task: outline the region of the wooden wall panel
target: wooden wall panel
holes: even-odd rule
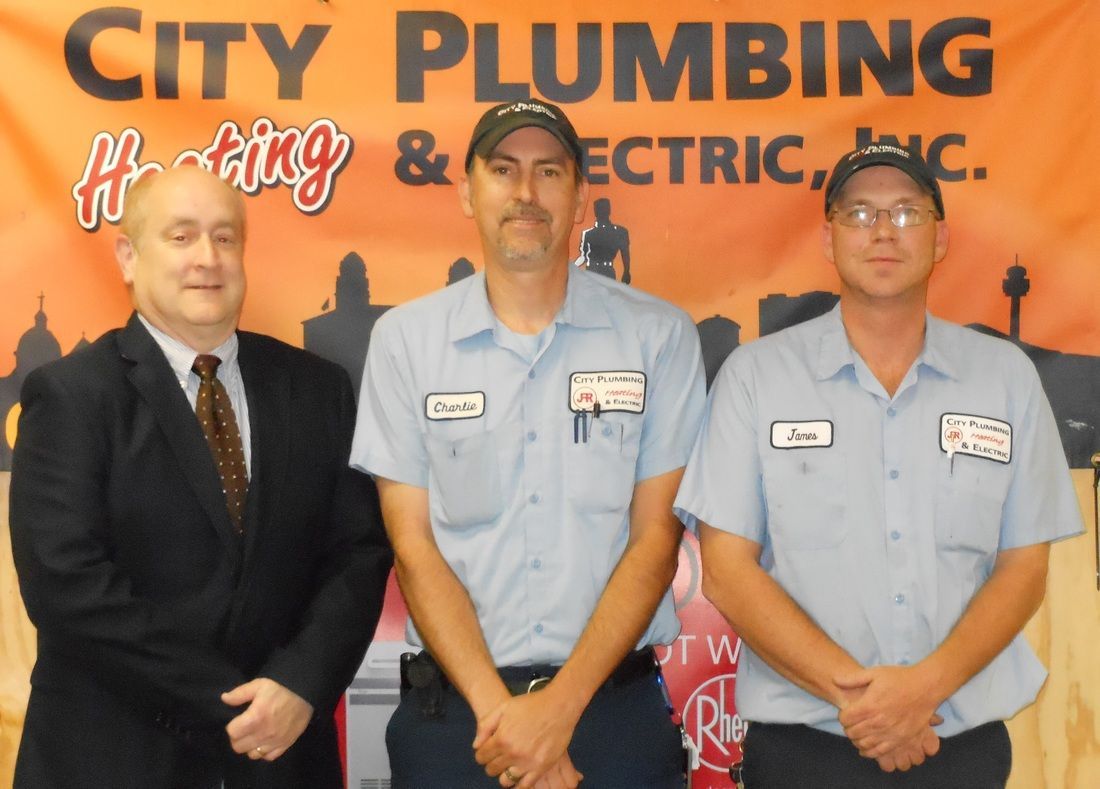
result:
[[[10,534],[8,526],[8,495],[10,472],[0,472],[0,787],[11,787],[15,758],[22,729],[24,714],[29,693],[29,677],[35,654],[35,631],[27,617],[19,594],[17,579],[11,559]]]
[[[1094,789],[1100,785],[1100,591],[1097,591],[1091,470],[1072,471],[1088,534],[1052,546],[1046,601],[1024,631],[1050,674],[1035,704],[1020,713],[1008,724],[1013,743],[1014,763],[1008,789]]]
[[[1100,593],[1096,588],[1090,471],[1076,469],[1073,473],[1089,534],[1053,546],[1046,602],[1026,628],[1026,634],[1051,673],[1035,704],[1023,711],[1008,723],[1014,746],[1014,766],[1008,789],[1094,789],[1100,785]],[[11,561],[7,512],[9,473],[0,473],[0,705],[0,786],[9,786],[29,689],[28,678],[34,657],[35,633],[23,610]]]

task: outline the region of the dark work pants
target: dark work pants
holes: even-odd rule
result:
[[[593,698],[574,731],[568,753],[574,765],[584,776],[582,786],[598,789],[670,789],[683,786],[681,771],[683,754],[679,732],[668,715],[654,675],[616,687],[603,687]],[[443,691],[443,718],[427,719],[418,711],[416,688],[404,695],[388,725],[386,739],[394,789],[435,789],[501,786],[497,779],[490,779],[474,758],[472,745],[476,732],[476,721],[468,704],[453,687]]]
[[[847,738],[800,725],[750,723],[743,745],[742,779],[746,789],[801,789],[806,786],[824,789],[1004,789],[1011,768],[1011,744],[1003,721],[983,725],[954,736],[941,739],[940,751],[920,765],[903,772],[886,773],[878,767],[877,762],[860,756],[856,748]]]

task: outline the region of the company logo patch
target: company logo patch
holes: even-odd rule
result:
[[[596,371],[592,372],[574,372],[570,374],[569,409],[577,413],[593,411],[597,403],[601,412],[617,412],[640,413],[644,412],[647,379],[646,374],[640,371]]]
[[[430,420],[436,421],[478,418],[484,415],[486,398],[484,392],[477,391],[461,393],[434,393],[428,394],[425,400],[425,416]]]
[[[1010,462],[1012,450],[1012,427],[1009,423],[988,417],[966,414],[946,413],[941,416],[940,431],[940,448],[949,455],[961,454],[984,458],[1006,464]]]
[[[833,423],[828,420],[810,420],[812,421],[773,422],[771,426],[771,447],[779,449],[805,448],[812,447],[831,447],[833,442]]]

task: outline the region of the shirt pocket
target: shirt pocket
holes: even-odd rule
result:
[[[589,414],[589,441],[576,441],[568,446],[566,476],[569,485],[568,497],[575,510],[587,513],[601,513],[627,509],[632,501],[640,439],[640,417],[636,420],[603,416],[593,420]]]
[[[463,528],[492,522],[500,516],[505,506],[501,468],[502,464],[501,451],[507,449],[505,431],[498,429],[455,438],[427,437],[429,461],[429,496],[433,522],[444,527]]]
[[[847,483],[844,457],[826,448],[773,450],[766,452],[763,463],[763,483],[768,510],[767,514],[768,530],[777,550],[816,550],[834,548],[843,542],[847,533],[846,510]]]
[[[951,552],[970,553],[991,558],[998,551],[1003,510],[1010,472],[1010,466],[983,459],[956,454],[953,462],[944,454],[941,458],[941,469],[937,477],[935,512],[935,532],[937,546]]]

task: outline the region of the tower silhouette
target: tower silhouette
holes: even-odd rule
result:
[[[708,391],[718,371],[728,355],[740,345],[740,325],[734,321],[717,314],[702,321],[697,324],[706,377],[706,387]]]
[[[341,260],[336,281],[334,309],[303,321],[303,344],[306,349],[342,366],[349,373],[357,398],[359,392],[366,354],[369,345],[370,333],[377,320],[390,306],[370,304],[370,293],[365,262],[356,252],[350,252]]]
[[[1090,468],[1092,455],[1100,445],[1097,441],[1100,434],[1100,357],[1088,355],[1068,353],[1055,349],[1029,344],[1020,338],[1020,300],[1029,293],[1031,284],[1026,268],[1020,265],[1017,255],[1014,265],[1007,267],[1001,290],[1010,301],[1010,326],[1008,334],[981,323],[967,324],[970,328],[985,334],[1007,340],[1017,345],[1033,362],[1047,394],[1069,465],[1073,468]]]
[[[1006,277],[1002,283],[1003,294],[1010,298],[1010,321],[1009,338],[1016,342],[1020,340],[1020,299],[1027,295],[1030,289],[1030,281],[1027,277],[1026,267],[1020,266],[1017,255],[1015,265],[1006,268]]]

